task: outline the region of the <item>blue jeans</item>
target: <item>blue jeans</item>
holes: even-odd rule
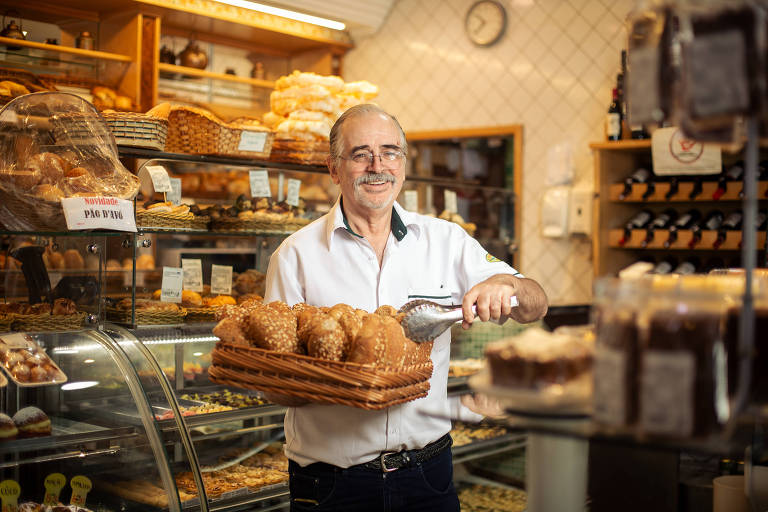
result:
[[[457,512],[461,509],[453,483],[452,453],[449,447],[428,461],[388,473],[364,468],[341,468],[321,463],[312,464],[303,468],[293,461],[289,461],[291,512],[313,511],[318,512],[407,512]]]

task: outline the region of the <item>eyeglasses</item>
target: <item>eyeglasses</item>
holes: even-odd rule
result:
[[[369,152],[358,152],[349,157],[341,157],[342,159],[352,161],[355,165],[362,166],[372,165],[374,157],[378,157],[382,167],[389,168],[393,168],[398,166],[401,159],[405,156],[403,152],[399,150],[389,150],[376,154]]]

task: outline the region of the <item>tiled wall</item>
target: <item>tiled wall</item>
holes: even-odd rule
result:
[[[508,10],[508,28],[501,41],[489,48],[473,47],[463,32],[465,14],[474,0],[397,0],[381,29],[373,36],[358,41],[344,59],[345,80],[368,79],[382,88],[377,103],[397,116],[406,131],[459,128],[513,124],[523,124],[524,136],[521,254],[521,271],[539,281],[548,293],[552,304],[572,304],[590,301],[592,284],[591,243],[587,238],[545,239],[539,233],[539,204],[544,188],[541,178],[546,169],[547,152],[554,144],[571,143],[577,182],[592,184],[592,156],[587,144],[603,138],[603,122],[620,64],[620,49],[625,46],[624,21],[634,3],[630,0],[501,0]]]

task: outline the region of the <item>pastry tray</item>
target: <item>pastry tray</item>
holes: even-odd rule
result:
[[[131,426],[110,428],[60,417],[51,416],[52,435],[4,441],[0,445],[0,454],[18,453],[69,446],[98,441],[106,441],[135,435],[135,428]]]

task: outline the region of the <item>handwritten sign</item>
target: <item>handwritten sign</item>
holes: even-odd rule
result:
[[[20,495],[20,486],[15,480],[5,480],[0,483],[0,498],[2,501],[2,512],[18,512],[18,498]]]
[[[171,189],[171,191],[167,194],[166,199],[175,205],[179,205],[181,202],[181,196],[182,194],[181,189],[181,185],[182,181],[181,178],[169,178]]]
[[[251,170],[249,173],[249,178],[252,197],[271,197],[271,192],[267,170],[260,169],[258,170]]]
[[[183,273],[183,269],[174,267],[163,267],[161,290],[161,301],[166,302],[180,303],[182,299]]]
[[[449,190],[444,190],[445,211],[446,210],[451,213],[457,213],[458,208],[457,207],[457,195],[455,191]]]
[[[292,206],[297,207],[299,206],[299,192],[301,184],[301,181],[296,179],[288,179],[287,184],[287,188],[286,203]]]
[[[212,265],[211,286],[211,293],[216,294],[231,295],[232,283],[232,266],[216,265]]]
[[[409,211],[418,212],[418,191],[414,190],[405,190],[404,193],[404,208]]]
[[[203,282],[201,260],[199,259],[183,259],[181,260],[183,272],[183,289],[199,292],[203,292]]]
[[[171,184],[169,176],[166,169],[162,166],[147,166],[145,168],[149,174],[155,192],[171,192]]]
[[[117,231],[137,232],[136,228],[132,201],[110,197],[79,197],[77,198],[62,198],[61,203],[69,231],[70,230],[107,229]]]
[[[261,132],[247,131],[243,130],[240,139],[238,146],[238,151],[257,152],[263,152],[267,137],[267,132]]]
[[[84,507],[85,505],[87,494],[92,488],[92,483],[90,479],[82,475],[79,475],[72,478],[70,485],[72,489],[72,495],[70,500],[70,504]]]
[[[46,491],[44,498],[44,504],[50,506],[58,506],[60,493],[66,483],[66,476],[60,473],[52,473],[47,476],[44,481],[44,484]]]

